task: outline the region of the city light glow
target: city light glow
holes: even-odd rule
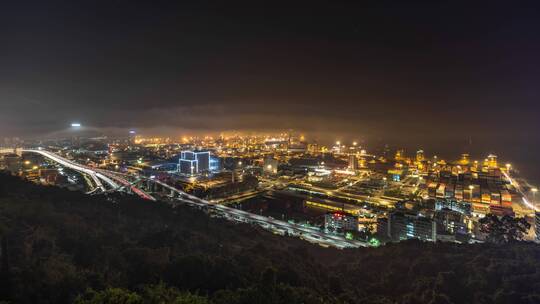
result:
[[[205,1],[127,1],[68,1],[54,4],[42,1],[8,1],[0,9],[2,52],[0,101],[0,303],[196,302],[201,303],[494,303],[540,303],[540,151],[537,133],[540,112],[539,91],[540,1],[442,4],[436,1],[387,1],[383,2],[339,1],[212,3]]]

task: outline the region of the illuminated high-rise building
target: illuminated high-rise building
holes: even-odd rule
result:
[[[279,162],[278,160],[272,157],[268,157],[264,159],[263,171],[266,173],[272,174],[276,174],[278,172],[278,168]]]
[[[479,170],[479,165],[480,165],[478,161],[475,160],[471,166],[471,171],[474,172],[478,172]]]
[[[482,172],[488,172],[489,168],[489,162],[488,158],[485,158],[482,163]]]
[[[218,157],[210,157],[210,161],[209,162],[210,168],[209,170],[214,172],[219,171],[221,167],[220,160]]]
[[[210,152],[208,151],[201,151],[199,152],[195,152],[195,157],[198,163],[198,171],[199,173],[206,172],[210,170]]]
[[[395,156],[395,160],[398,161],[402,160],[404,157],[404,150],[402,149],[398,149],[396,152]]]
[[[424,151],[422,150],[418,150],[416,153],[416,160],[417,162],[421,162],[424,161]]]
[[[179,164],[179,169],[180,173],[188,175],[193,175],[197,173],[198,171],[197,162],[196,160],[180,159]]]
[[[310,143],[312,144],[308,144],[307,148],[308,152],[314,154],[320,152],[320,148],[318,144],[316,143]]]
[[[470,161],[470,159],[469,154],[465,153],[464,152],[461,156],[460,161],[459,159],[459,164],[462,165],[469,165]]]
[[[341,211],[331,212],[325,214],[325,223],[324,225],[326,230],[330,230],[334,232],[358,231],[358,218],[351,214]]]
[[[136,131],[132,130],[130,130],[129,133],[128,140],[129,144],[133,144],[135,143],[136,135]]]
[[[358,162],[356,156],[357,155],[351,154],[349,156],[349,161],[348,168],[353,171],[359,170],[358,169]]]
[[[489,154],[487,159],[488,163],[488,167],[489,169],[493,169],[498,168],[497,157],[497,156],[493,154]]]
[[[360,157],[358,161],[360,169],[361,168],[366,168],[367,166],[367,162],[365,158],[364,157]]]
[[[187,160],[195,160],[195,157],[194,152],[190,151],[181,151],[181,155],[180,159]]]
[[[181,151],[181,156],[179,162],[179,171],[183,174],[192,175],[206,172],[210,170],[210,151]]]

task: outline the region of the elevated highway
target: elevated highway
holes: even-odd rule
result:
[[[86,166],[84,166],[61,157],[54,153],[48,151],[42,150],[25,149],[21,152],[28,153],[35,153],[40,155],[46,158],[54,161],[65,167],[69,168],[73,170],[87,175],[91,177],[97,188],[101,189],[103,192],[107,190],[105,186],[102,181],[106,182],[109,186],[113,188],[117,188],[118,186],[116,183],[107,177],[97,172]]]
[[[154,197],[136,185],[138,184],[151,183],[168,192],[171,204],[173,206],[179,203],[190,205],[213,212],[229,220],[259,225],[264,228],[272,231],[276,233],[292,235],[313,243],[328,247],[344,248],[369,247],[367,242],[348,240],[343,237],[324,233],[316,229],[286,222],[236,209],[222,205],[214,204],[206,200],[197,197],[167,184],[157,179],[140,176],[133,176],[105,170],[93,168],[76,163],[66,159],[52,152],[43,150],[27,149],[22,152],[31,153],[37,153],[64,166],[87,175],[91,177],[98,187],[104,192],[127,190],[136,194],[145,199],[156,201]]]

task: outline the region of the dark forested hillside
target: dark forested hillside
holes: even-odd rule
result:
[[[377,249],[342,250],[321,248],[297,239],[277,236],[253,226],[214,219],[199,211],[184,207],[171,208],[165,204],[144,201],[132,196],[90,196],[57,188],[39,186],[0,173],[0,234],[2,238],[0,280],[0,299],[13,303],[318,303],[540,303],[540,247],[534,244],[515,243],[504,246],[484,245],[462,245],[409,242],[388,245]]]

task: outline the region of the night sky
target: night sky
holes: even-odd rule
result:
[[[68,1],[12,1],[0,7],[0,136],[46,136],[64,129],[74,120],[101,130],[120,131],[132,128],[151,134],[180,134],[185,131],[204,133],[227,130],[284,130],[292,128],[321,139],[362,139],[367,145],[385,142],[406,147],[432,149],[437,153],[492,152],[517,161],[540,160],[539,126],[540,30],[540,8],[522,3],[517,7],[513,1],[491,1],[475,7],[472,2],[440,1],[360,1],[327,1],[214,1],[147,1],[146,5],[131,1]]]

